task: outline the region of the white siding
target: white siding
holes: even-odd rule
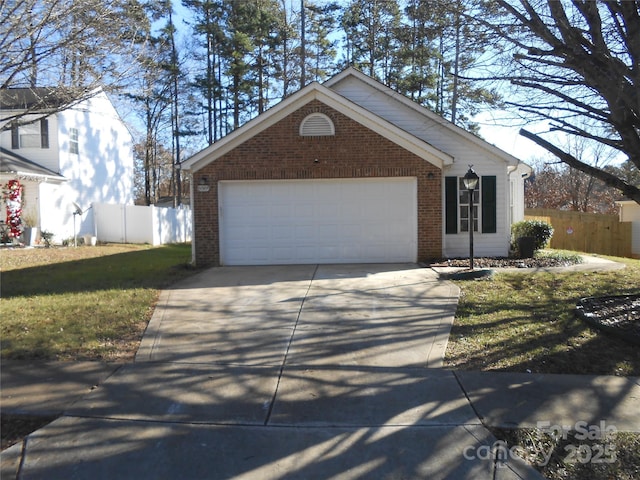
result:
[[[484,234],[477,232],[474,236],[474,253],[479,256],[507,256],[509,247],[510,227],[510,188],[506,161],[475,144],[445,125],[445,119],[433,120],[408,107],[401,102],[352,77],[348,77],[330,88],[370,111],[382,117],[454,157],[454,163],[443,170],[443,176],[464,176],[471,164],[479,176],[496,176],[497,230],[496,234]],[[445,234],[443,228],[443,254],[448,257],[462,257],[469,254],[469,236],[467,232],[456,234]],[[445,200],[443,188],[442,197],[443,212]]]
[[[57,136],[58,124],[57,115],[47,116],[49,136],[49,148],[44,149],[39,147],[27,148],[20,148],[12,151],[11,130],[0,131],[0,145],[4,148],[32,161],[54,172],[59,172],[58,138]],[[32,119],[38,123],[33,127],[39,132],[40,127],[39,120],[42,117],[38,115],[28,115],[20,119],[21,122],[26,122]],[[0,120],[8,115],[0,115]]]
[[[508,201],[507,203],[509,185],[508,180],[504,175],[504,171],[495,164],[491,165],[478,166],[474,164],[474,169],[479,176],[496,176],[496,220],[497,224],[496,233],[484,234],[479,231],[474,233],[474,255],[479,256],[507,256],[509,248],[510,232]],[[469,232],[460,232],[456,234],[443,234],[443,256],[451,258],[468,256],[469,251]],[[468,169],[468,165],[461,169],[459,165],[455,164],[444,171],[443,176],[452,176],[463,177]],[[444,191],[442,198],[443,212],[445,208]],[[478,212],[481,230],[481,207]]]
[[[73,236],[73,201],[87,211],[81,216],[76,216],[76,232],[80,235],[88,233],[95,234],[94,211],[88,208],[94,203],[133,204],[133,193],[134,164],[131,135],[104,93],[92,98],[58,114],[58,131],[56,136],[58,140],[60,163],[60,172],[68,181],[54,188],[47,188],[46,203],[42,208],[49,211],[46,222],[50,224],[49,230],[56,233],[56,240],[61,240]],[[69,153],[69,133],[71,128],[78,128],[78,154]]]
[[[620,221],[625,222],[632,222],[632,254],[635,256],[640,256],[640,204],[630,201],[621,202],[620,217]]]

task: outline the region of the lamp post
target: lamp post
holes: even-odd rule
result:
[[[469,212],[468,217],[469,241],[470,269],[473,270],[474,268],[473,234],[474,227],[473,203],[473,194],[479,180],[478,176],[472,168],[471,164],[463,179],[464,187],[468,190]]]

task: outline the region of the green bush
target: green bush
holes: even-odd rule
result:
[[[511,245],[513,250],[518,251],[517,239],[521,237],[534,237],[534,250],[539,250],[545,247],[553,235],[554,230],[551,224],[543,221],[535,220],[525,220],[511,225]]]

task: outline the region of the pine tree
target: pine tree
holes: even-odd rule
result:
[[[346,35],[347,63],[361,69],[370,76],[385,83],[389,83],[391,63],[394,53],[399,47],[397,40],[397,35],[401,17],[398,2],[394,0],[353,0],[345,7],[342,17],[342,26]]]
[[[341,7],[336,3],[329,3],[321,5],[308,1],[306,3],[306,53],[304,58],[307,81],[321,81],[336,72],[337,40],[332,40],[331,37],[338,27],[336,19],[336,15]]]
[[[182,0],[183,5],[192,12],[195,22],[192,27],[198,44],[204,53],[193,55],[199,67],[193,81],[194,85],[203,98],[202,106],[207,118],[205,129],[208,144],[212,144],[223,134],[222,105],[223,100],[222,87],[220,76],[222,59],[221,54],[225,39],[223,29],[225,11],[224,2],[208,0]]]

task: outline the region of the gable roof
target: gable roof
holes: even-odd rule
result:
[[[385,85],[361,72],[353,67],[349,67],[328,80],[322,84],[331,89],[340,83],[350,78],[354,78],[364,83],[385,95],[400,103],[405,107],[410,109],[427,118],[431,121],[445,128],[454,134],[458,135],[478,147],[483,148],[504,161],[510,166],[514,167],[523,163],[521,160],[493,145],[474,134],[458,126],[427,108],[415,102]]]
[[[0,147],[0,174],[12,174],[27,177],[32,177],[43,180],[66,181],[65,177],[31,161],[3,147]]]
[[[5,110],[34,110],[38,111],[42,110],[46,111],[55,109],[73,102],[76,99],[71,95],[71,89],[42,87],[33,87],[31,88],[6,88],[0,89],[0,109]]]
[[[181,164],[181,168],[192,172],[196,172],[211,162],[220,157],[313,100],[317,100],[341,113],[440,168],[453,163],[453,157],[379,116],[372,113],[334,91],[316,82],[313,82],[248,122],[210,146],[192,156]]]

